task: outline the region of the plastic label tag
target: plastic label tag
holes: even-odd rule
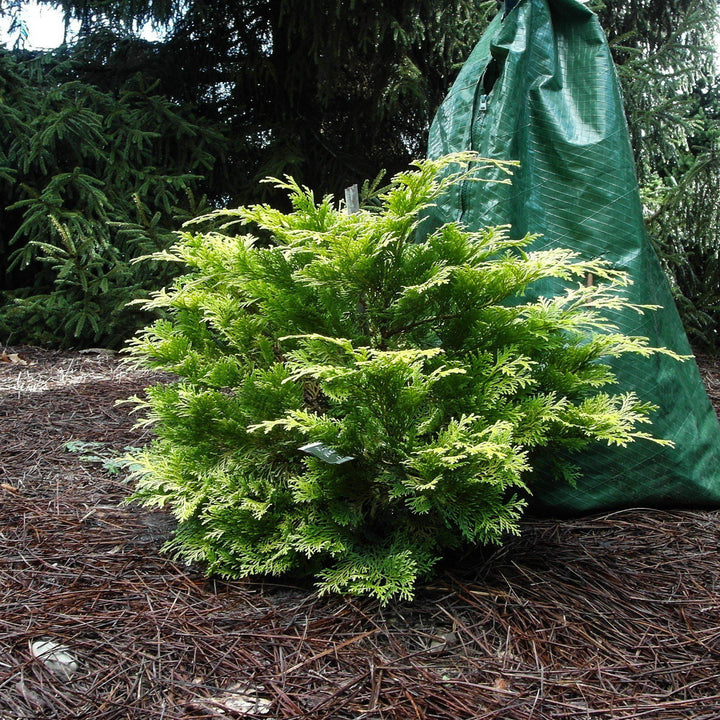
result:
[[[317,458],[329,464],[341,464],[353,460],[354,456],[341,456],[334,450],[319,442],[315,442],[300,447],[300,450],[312,455]]]

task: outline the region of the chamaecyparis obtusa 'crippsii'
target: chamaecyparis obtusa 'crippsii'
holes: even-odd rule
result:
[[[320,201],[289,178],[275,183],[288,191],[293,211],[286,213],[262,204],[236,209],[208,219],[226,221],[219,231],[184,232],[168,258],[185,263],[188,271],[149,303],[167,314],[132,340],[130,351],[136,364],[175,373],[178,381],[149,387],[146,400],[134,399],[157,437],[133,459],[137,484],[133,498],[146,506],[169,507],[179,524],[167,549],[186,561],[203,561],[208,572],[233,579],[253,574],[314,575],[321,590],[371,595],[382,601],[412,597],[415,586],[448,550],[468,545],[500,542],[507,533],[515,533],[537,474],[573,482],[573,455],[591,443],[663,442],[642,429],[654,409],[632,393],[612,394],[613,373],[602,358],[670,351],[649,348],[646,339],[619,334],[602,313],[626,305],[621,290],[629,279],[600,260],[584,261],[566,249],[525,252],[531,238],[512,239],[503,227],[470,232],[457,222],[420,234],[424,209],[449,188],[491,163],[468,152],[414,164],[413,170],[396,175],[375,206],[349,215],[328,196]],[[566,281],[566,293],[530,301],[523,290],[548,276]],[[255,234],[232,236],[228,228],[235,222]],[[589,272],[597,279],[589,288],[583,281]]]

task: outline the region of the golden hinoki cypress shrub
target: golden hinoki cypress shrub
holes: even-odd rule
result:
[[[383,601],[412,596],[415,585],[449,549],[501,541],[505,533],[516,533],[539,463],[562,482],[573,481],[572,454],[594,442],[623,445],[640,439],[661,442],[640,429],[653,409],[633,394],[612,395],[613,372],[603,359],[629,353],[667,352],[615,332],[603,311],[626,306],[621,289],[627,278],[601,261],[584,262],[566,249],[525,252],[531,238],[511,239],[503,227],[470,232],[457,223],[440,227],[417,241],[424,210],[453,184],[466,180],[483,161],[468,153],[416,164],[414,170],[396,175],[375,208],[349,215],[328,197],[316,202],[311,192],[289,180],[277,183],[288,191],[293,209],[288,214],[260,204],[222,213],[255,233],[234,237],[222,232],[185,232],[171,253],[188,271],[151,302],[168,316],[145,330],[130,345],[135,363],[176,373],[178,382],[150,387],[147,401],[137,400],[157,439],[134,459],[137,485],[133,498],[148,506],[168,506],[180,524],[168,548],[182,559],[205,562],[208,572],[234,578],[254,574],[314,574],[322,590],[373,595]],[[564,295],[533,300],[524,290],[544,278],[561,278],[568,286]],[[584,286],[587,272],[597,278],[593,287]]]

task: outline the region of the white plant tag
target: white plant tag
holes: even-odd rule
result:
[[[300,447],[300,450],[312,455],[329,464],[341,464],[353,460],[354,456],[341,456],[334,450],[319,442],[315,442]]]

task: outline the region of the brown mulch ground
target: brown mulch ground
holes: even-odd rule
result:
[[[438,581],[420,591],[415,601],[382,609],[370,601],[336,597],[319,599],[309,587],[254,582],[216,583],[158,553],[170,527],[166,516],[120,505],[129,488],[108,465],[113,452],[147,441],[115,400],[139,392],[153,377],[121,367],[114,359],[98,355],[9,348],[0,371],[0,720],[27,718],[156,719],[245,716],[262,718],[365,719],[446,718],[649,720],[716,720],[720,715],[720,569],[718,512],[626,511],[569,521],[525,522],[523,536],[496,551],[468,557],[448,566]],[[30,643],[42,638],[65,645],[78,662],[75,673],[53,673],[29,652]],[[714,404],[720,409],[720,361],[701,357],[701,370]],[[91,448],[64,449],[71,440],[101,443]]]

